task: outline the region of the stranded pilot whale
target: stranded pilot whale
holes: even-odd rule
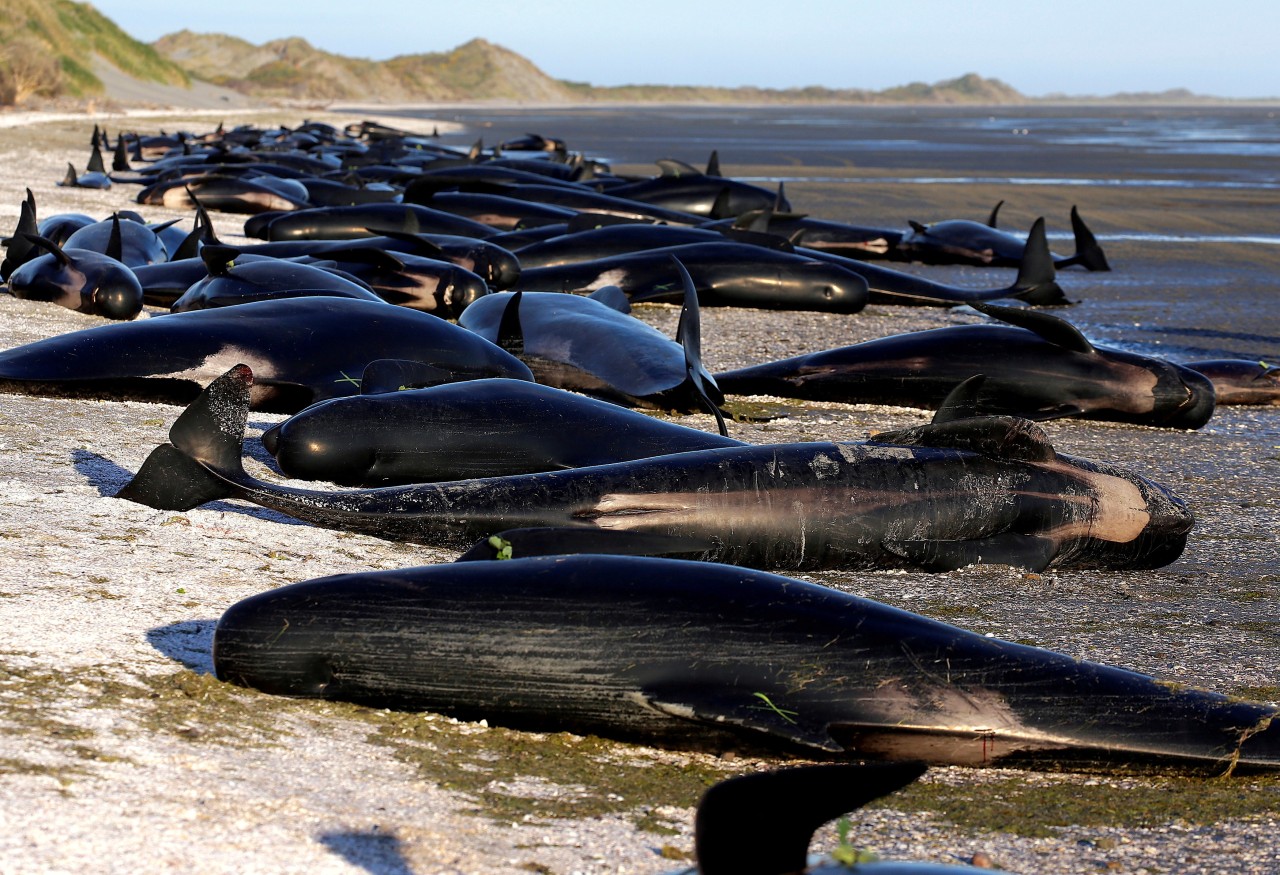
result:
[[[186,510],[216,499],[235,497],[326,527],[461,548],[502,529],[562,526],[589,534],[602,531],[702,543],[697,558],[764,568],[896,567],[943,571],[983,561],[1038,570],[1046,567],[1129,568],[1159,567],[1178,558],[1193,522],[1186,505],[1162,487],[1119,467],[1056,454],[1043,432],[1029,421],[997,417],[969,418],[882,435],[868,443],[815,443],[722,448],[556,472],[341,492],[296,489],[255,479],[244,470],[241,458],[253,373],[241,364],[220,377],[174,422],[168,442],[156,448],[118,496],[161,509]]]
[[[671,559],[596,554],[451,564],[331,576],[273,589],[234,604],[219,619],[212,642],[217,677],[272,694],[353,701],[373,707],[433,711],[525,729],[592,733],[677,747],[715,749],[736,744],[814,754],[975,766],[1125,768],[1137,766],[1216,773],[1280,769],[1280,723],[1276,708],[1163,682],[1149,676],[983,635],[813,583],[746,569]]]
[[[687,451],[745,444],[739,441],[651,417],[614,404],[527,381],[496,378],[461,382],[331,399],[309,407],[263,433],[262,441],[286,476],[357,486],[377,486],[465,479],[581,467]],[[362,385],[368,386],[376,372],[391,369],[403,380],[399,362],[375,362],[366,369]]]
[[[586,297],[556,293],[500,293],[477,300],[464,311],[457,323],[502,347],[528,363],[538,382],[599,397],[623,405],[690,412],[705,408],[716,418],[721,435],[727,433],[719,406],[725,399],[701,360],[700,316],[698,294],[686,269],[677,259],[671,259],[684,288],[684,299],[674,342],[646,324],[630,316],[630,303],[618,288],[606,285]]]
[[[987,377],[974,401],[980,413],[1013,415],[1039,420],[1070,416],[1187,429],[1203,427],[1215,410],[1214,384],[1199,372],[1164,360],[1092,345],[1072,323],[1047,313],[975,302],[970,306],[1007,324],[960,325],[902,334],[716,374],[717,385],[727,394],[759,394],[849,403],[891,404],[935,409],[957,384],[980,372]]]
[[[911,232],[902,236],[891,257],[937,264],[973,264],[983,266],[1016,266],[1023,257],[1025,241],[1014,235],[995,227],[996,215],[1003,201],[995,207],[986,223],[964,220],[947,220],[927,225],[911,221]],[[1071,257],[1053,257],[1053,264],[1059,269],[1078,264],[1090,271],[1107,271],[1111,269],[1100,245],[1073,204],[1070,215],[1076,250]]]
[[[373,360],[392,358],[416,361],[470,376],[503,376],[532,381],[532,373],[517,359],[487,341],[438,317],[385,303],[326,297],[308,297],[255,302],[110,325],[63,334],[0,352],[0,390],[14,393],[186,403],[199,395],[203,385],[238,361],[252,361],[262,377],[251,398],[255,409],[292,413],[316,401],[358,393],[361,372]]]
[[[582,262],[523,270],[515,288],[534,291],[587,292],[605,285],[618,285],[632,302],[677,300],[681,295],[681,281],[671,260],[677,257],[692,277],[701,306],[734,306],[855,313],[863,309],[868,301],[868,282],[850,269],[821,259],[726,239],[719,242],[691,243],[617,255]]]

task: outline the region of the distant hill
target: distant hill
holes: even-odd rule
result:
[[[837,89],[817,86],[787,89],[646,85],[604,87],[552,78],[523,56],[479,38],[446,52],[401,55],[381,62],[325,52],[296,37],[256,45],[234,36],[179,31],[148,45],[135,40],[89,4],[67,0],[0,0],[0,106],[64,97],[106,99],[129,103],[227,106],[247,102],[283,100],[317,103],[340,101],[379,103],[491,101],[555,104],[609,102],[918,104],[1139,103],[1207,103],[1215,100],[1181,90],[1102,97],[1026,97],[1008,84],[973,73],[931,84],[916,82],[883,90]]]
[[[964,103],[1022,103],[1028,99],[1005,83],[973,74],[934,84],[915,83],[884,91],[821,88],[781,89],[637,85],[605,87],[554,79],[519,54],[478,38],[448,52],[404,55],[380,62],[347,57],[319,50],[300,38],[276,40],[259,46],[235,37],[219,34],[198,34],[184,30],[158,39],[152,46],[162,55],[206,81],[261,98],[400,102],[499,101],[550,103],[611,102],[889,103],[894,102]]]
[[[163,57],[151,46],[134,39],[90,5],[69,0],[0,0],[0,103],[17,103],[34,96],[60,96],[88,97],[104,93],[104,84],[94,70],[104,62],[136,80],[186,87],[192,84],[188,73],[179,66]]]
[[[153,44],[156,51],[202,79],[258,97],[309,100],[354,100],[388,102],[422,102],[480,100],[565,103],[576,96],[568,85],[549,77],[524,57],[478,38],[448,52],[406,55],[379,62],[347,57],[319,50],[300,38],[275,40],[258,46],[236,37],[219,34],[196,34],[185,30],[162,37]]]

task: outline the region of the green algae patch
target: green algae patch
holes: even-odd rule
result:
[[[677,825],[664,815],[664,809],[693,807],[708,788],[719,781],[749,769],[702,754],[675,754],[594,737],[564,733],[534,733],[463,723],[433,715],[365,710],[364,717],[376,725],[369,742],[391,748],[399,759],[414,766],[423,777],[441,787],[461,793],[473,801],[471,813],[504,822],[580,819],[614,814],[629,818],[638,828],[658,834],[673,834]]]
[[[1280,686],[1269,685],[1261,686],[1239,686],[1231,689],[1227,692],[1233,696],[1251,702],[1273,703],[1280,702]],[[1280,800],[1276,806],[1280,808]]]
[[[1280,806],[1280,776],[1215,778],[1173,777],[1148,778],[1141,781],[1088,778],[1074,779],[1019,775],[956,784],[925,779],[867,807],[907,812],[928,813],[973,833],[1001,832],[1030,837],[1058,837],[1069,828],[1157,828],[1174,823],[1195,827],[1254,817],[1273,817]]]
[[[60,774],[73,778],[93,774],[85,768],[43,764],[47,758],[62,763],[126,763],[130,760],[113,752],[132,734],[167,734],[184,741],[205,740],[236,746],[270,745],[289,735],[284,718],[303,709],[299,703],[254,693],[186,669],[150,678],[123,675],[111,666],[96,665],[57,669],[34,665],[22,654],[0,654],[0,732],[29,739],[32,747],[40,747],[47,755],[23,769],[24,760],[7,759],[0,771]],[[103,712],[119,716],[107,729],[95,729]]]
[[[802,405],[777,401],[768,401],[746,400],[739,398],[727,399],[721,409],[735,422],[764,423],[776,420],[803,416],[810,412]]]

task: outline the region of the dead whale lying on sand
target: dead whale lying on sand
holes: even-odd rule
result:
[[[1163,682],[1152,677],[986,636],[816,584],[724,565],[632,556],[582,555],[449,564],[332,576],[273,589],[236,603],[223,614],[213,636],[213,661],[218,678],[278,695],[345,700],[380,708],[433,711],[525,729],[587,733],[699,749],[780,747],[801,753],[976,766],[1107,768],[1151,767],[1216,773],[1280,769],[1280,727],[1275,708]]]
[[[979,417],[885,433],[869,443],[812,443],[721,448],[555,472],[343,492],[294,489],[254,479],[240,462],[253,373],[242,364],[219,378],[174,422],[169,442],[156,448],[119,496],[157,508],[183,510],[220,498],[237,497],[325,527],[363,532],[386,538],[460,547],[504,529],[545,527],[618,532],[680,540],[683,555],[690,540],[702,545],[695,558],[765,568],[897,567],[942,570],[983,562],[1040,570],[1046,567],[1127,568],[1159,567],[1178,558],[1193,522],[1184,504],[1161,486],[1118,467],[1056,454],[1042,430],[1024,419]]]
[[[252,394],[255,409],[293,413],[316,401],[358,393],[362,371],[373,360],[392,358],[415,361],[471,376],[499,376],[532,380],[532,373],[519,360],[480,337],[432,315],[384,303],[325,297],[304,297],[256,302],[115,324],[66,333],[0,352],[0,390],[24,394],[187,403],[197,397],[205,384],[239,361],[251,360],[262,378]]]

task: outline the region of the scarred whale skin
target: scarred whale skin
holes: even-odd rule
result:
[[[355,701],[375,707],[436,711],[520,728],[585,732],[705,749],[724,745],[729,737],[829,754],[974,766],[1164,766],[1223,772],[1238,768],[1280,769],[1280,724],[1271,725],[1276,709],[1162,682],[1147,676],[981,635],[816,584],[739,568],[667,559],[584,554],[455,564],[333,576],[274,589],[239,602],[224,612],[214,633],[213,658],[218,678],[274,694]]]
[[[238,497],[321,526],[458,548],[506,528],[564,527],[704,543],[696,559],[775,569],[893,567],[946,570],[984,561],[1038,570],[1049,566],[1099,568],[1159,567],[1178,558],[1193,522],[1184,504],[1160,486],[1118,467],[1056,454],[1038,425],[1013,418],[979,417],[881,435],[876,443],[811,443],[714,449],[557,472],[340,492],[295,489],[255,479],[243,471],[241,456],[252,374],[240,365],[213,383],[174,423],[169,442],[156,448],[119,496],[162,509],[184,510],[219,498]]]

